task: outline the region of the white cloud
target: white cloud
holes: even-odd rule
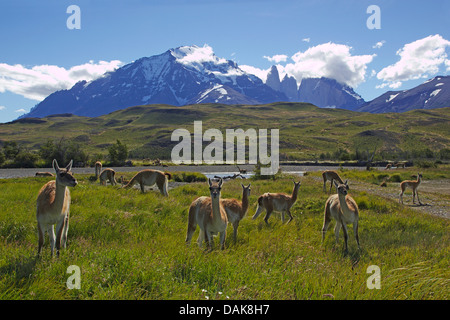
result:
[[[106,72],[114,70],[122,64],[119,60],[113,60],[111,61],[100,61],[97,63],[90,61],[84,64],[75,66],[68,69],[53,65],[40,65],[28,68],[19,64],[11,65],[0,62],[0,92],[9,91],[23,96],[29,99],[40,101],[52,93],[59,90],[71,88],[77,82],[83,80],[90,81],[100,77]]]
[[[384,68],[377,74],[377,78],[383,81],[392,88],[400,87],[402,81],[412,80],[422,78],[426,78],[434,74],[438,73],[441,65],[445,64],[448,72],[450,66],[447,59],[446,48],[450,46],[450,42],[438,34],[433,36],[429,36],[404,45],[401,49],[397,51],[397,55],[400,56],[400,60],[395,63]]]
[[[25,109],[21,108],[22,109],[18,109],[13,112],[20,113],[26,113],[27,111]]]
[[[348,85],[352,87],[356,87],[365,80],[367,66],[373,59],[377,55],[352,55],[350,46],[330,42],[311,47],[304,52],[298,52],[292,56],[293,63],[287,64],[284,68],[285,72],[295,77],[300,84],[302,78],[325,77],[331,78]]]
[[[447,59],[445,62],[446,68],[447,66],[446,71],[449,72],[450,72],[450,60]]]
[[[6,108],[5,106],[0,106],[0,111],[3,110],[7,109]]]
[[[311,39],[309,38],[303,38],[302,41],[305,42],[309,43]]]
[[[376,44],[372,46],[372,48],[377,49],[381,48],[385,43],[387,41],[383,40],[376,43]]]
[[[287,55],[279,54],[271,57],[267,56],[263,56],[263,58],[267,59],[268,61],[277,63],[284,62],[286,61],[288,57]]]
[[[266,82],[267,76],[270,69],[266,69],[266,70],[251,66],[247,65],[239,65],[239,68],[245,72],[256,76],[262,80],[264,82]]]

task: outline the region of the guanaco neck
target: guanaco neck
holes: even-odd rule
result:
[[[66,200],[65,197],[66,193],[66,189],[67,187],[59,183],[57,179],[56,181],[55,186],[55,201],[54,203],[57,208],[62,208],[64,205]]]
[[[297,200],[299,185],[295,185],[293,189],[293,191],[291,197],[291,202],[292,204],[295,203],[296,199]]]
[[[244,189],[243,191],[242,200],[242,209],[241,216],[242,218],[245,214],[247,212],[249,203],[248,198],[248,190]]]
[[[346,195],[343,194],[339,192],[338,195],[340,205],[342,213],[346,218],[350,218],[350,216],[354,214],[349,208],[346,199]]]
[[[219,219],[221,218],[220,207],[220,195],[215,198],[211,196],[212,208],[213,221],[214,220]]]

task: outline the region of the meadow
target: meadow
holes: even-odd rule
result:
[[[89,180],[89,175],[77,175],[78,185],[71,189],[72,199],[67,250],[62,251],[59,258],[51,258],[47,237],[41,256],[37,258],[37,232],[35,212],[35,201],[40,188],[49,178],[0,179],[0,299],[190,299],[194,300],[275,299],[364,299],[449,299],[449,221],[413,210],[399,204],[397,199],[388,199],[351,189],[350,192],[357,202],[365,201],[360,211],[360,233],[361,251],[357,248],[352,229],[349,227],[349,253],[344,255],[342,231],[339,243],[335,245],[332,223],[323,243],[321,233],[324,205],[328,195],[322,191],[322,184],[316,173],[302,177],[282,175],[275,180],[233,180],[224,182],[222,198],[242,198],[241,182],[252,184],[249,211],[240,224],[237,243],[233,242],[231,224],[228,228],[225,250],[218,250],[218,238],[211,253],[199,248],[196,243],[199,227],[190,246],[185,246],[188,206],[196,197],[209,194],[207,182],[195,182],[179,186],[169,191],[169,197],[163,197],[158,191],[149,191],[144,194],[135,189],[122,189],[112,186],[102,186]],[[269,227],[264,224],[263,215],[252,221],[258,196],[265,192],[292,192],[292,179],[302,181],[298,199],[291,210],[294,220],[289,224],[282,224],[279,212],[271,215]],[[69,276],[67,268],[72,264],[80,267],[81,289],[68,290],[66,283]],[[370,265],[379,266],[381,274],[381,289],[368,289],[367,281],[371,274],[366,271]],[[348,171],[342,174],[366,181],[372,178],[364,173]]]

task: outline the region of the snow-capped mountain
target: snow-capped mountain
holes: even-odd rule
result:
[[[364,100],[350,87],[342,84],[333,79],[325,78],[306,78],[302,80],[299,86],[297,86],[297,82],[294,78],[287,75],[281,80],[276,66],[272,66],[267,76],[266,84],[276,91],[279,91],[285,94],[291,102],[306,102],[311,103],[319,107],[333,107],[354,110],[364,104]]]
[[[427,81],[420,85],[408,90],[402,91],[389,91],[360,107],[357,111],[376,113],[397,112],[403,112],[415,109],[431,109],[443,107],[450,107],[450,76],[437,76]]]
[[[196,46],[184,46],[175,49],[171,49],[159,55],[141,58],[114,71],[105,74],[100,78],[89,82],[83,81],[77,83],[71,89],[58,91],[50,95],[22,117],[42,117],[53,114],[70,113],[82,116],[98,116],[131,106],[147,104],[168,104],[177,106],[200,103],[251,104],[261,104],[288,100],[283,93],[274,90],[265,84],[257,77],[241,70],[235,62],[217,57],[209,46],[200,47]]]

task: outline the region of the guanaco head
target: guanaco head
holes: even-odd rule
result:
[[[250,183],[247,187],[245,186],[241,183],[241,185],[243,189],[243,191],[246,195],[248,197],[250,196],[251,188],[250,189],[251,185]]]
[[[293,180],[292,180],[294,184],[294,188],[298,189],[300,187],[301,183],[301,181],[297,182],[296,182]]]
[[[218,199],[220,198],[222,183],[223,185],[223,180],[222,178],[216,179],[213,180],[209,178],[208,180],[211,198],[214,199]]]
[[[70,171],[72,167],[73,160],[71,160],[69,164],[64,168],[60,168],[55,158],[53,161],[53,167],[56,173],[56,180],[59,185],[73,187],[77,185],[77,180],[75,179]]]
[[[347,195],[349,188],[348,184],[348,180],[347,180],[342,184],[338,184],[335,180],[334,183],[337,190],[338,194],[341,194],[345,196]]]
[[[418,176],[418,180],[421,180],[422,178],[422,174],[420,173],[419,172],[417,178]]]

